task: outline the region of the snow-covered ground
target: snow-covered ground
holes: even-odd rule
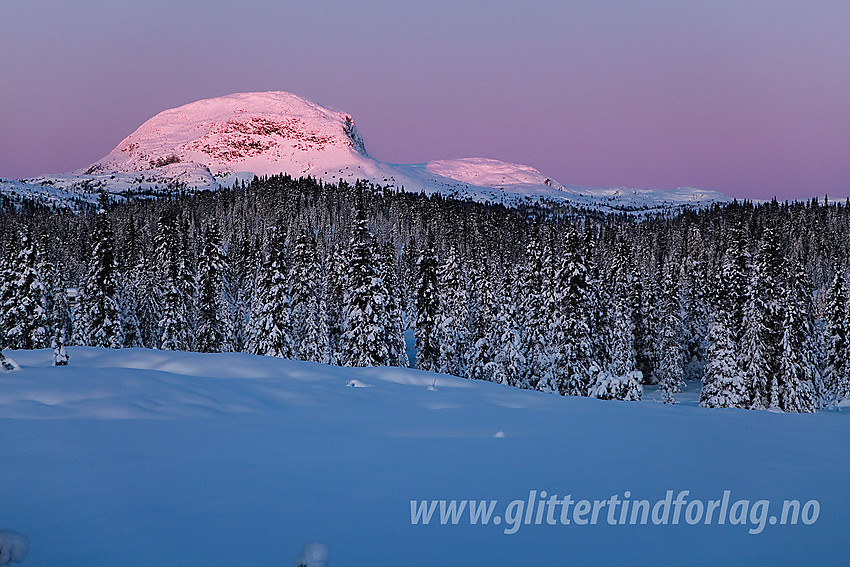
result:
[[[0,528],[26,533],[30,541],[29,567],[240,566],[289,566],[306,542],[321,541],[330,548],[332,566],[768,565],[846,565],[850,556],[845,546],[850,519],[850,411],[797,415],[697,408],[695,387],[684,393],[674,408],[651,400],[661,397],[649,389],[637,404],[562,397],[405,369],[347,369],[240,354],[203,354],[73,347],[69,367],[52,367],[50,350],[6,352],[22,369],[0,375],[0,444],[4,453],[0,479]],[[689,499],[717,499],[728,489],[732,499],[819,501],[820,513],[813,525],[766,525],[758,535],[749,534],[752,525],[608,525],[603,519],[596,525],[523,525],[511,536],[502,525],[411,525],[410,501],[426,499],[498,499],[497,514],[511,501],[527,499],[530,490],[593,500],[629,491],[633,499],[661,500],[667,491],[690,490]]]

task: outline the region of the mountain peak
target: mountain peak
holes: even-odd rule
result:
[[[254,93],[239,93],[194,102],[161,112],[144,123],[106,156],[84,171],[91,173],[146,171],[178,163],[192,163],[204,165],[214,176],[240,171],[249,171],[258,175],[279,173],[290,168],[281,168],[282,163],[297,163],[304,174],[309,173],[311,158],[318,154],[328,154],[336,160],[348,161],[366,155],[365,146],[350,115],[323,107],[288,92],[275,91]]]

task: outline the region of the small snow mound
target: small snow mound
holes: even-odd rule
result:
[[[345,385],[349,387],[358,388],[369,388],[373,387],[373,385],[365,383],[359,380],[352,379],[347,381]]]
[[[294,563],[295,567],[328,567],[329,563],[329,549],[324,543],[318,542],[310,542],[305,544],[301,552],[296,558]]]
[[[19,563],[23,562],[28,553],[29,541],[27,537],[22,534],[9,530],[0,530],[0,567],[5,567],[11,564],[12,562]]]
[[[506,436],[504,432],[504,431],[501,430],[496,433],[495,433],[493,437],[496,438],[505,438]]]

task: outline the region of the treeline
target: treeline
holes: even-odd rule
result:
[[[64,344],[217,352],[238,351],[348,366],[408,365],[403,332],[415,328],[417,368],[567,395],[629,400],[640,399],[645,384],[658,384],[670,404],[686,380],[702,380],[701,405],[806,412],[833,405],[850,396],[846,272],[850,234],[850,208],[844,203],[739,203],[646,218],[578,210],[551,203],[513,208],[382,189],[277,176],[219,191],[102,203],[98,208],[76,214],[31,203],[1,202],[0,345],[6,348],[44,348],[53,345],[61,362]],[[80,290],[73,311],[68,304],[67,287]]]

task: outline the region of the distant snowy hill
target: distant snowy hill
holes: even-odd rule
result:
[[[618,402],[553,395],[402,368],[344,368],[236,353],[219,354],[70,347],[70,367],[53,367],[50,349],[6,352],[22,369],[0,374],[0,440],[4,461],[0,471],[1,527],[26,533],[32,545],[24,567],[271,566],[289,566],[307,541],[321,541],[330,548],[330,566],[401,566],[405,567],[610,565],[847,565],[847,527],[850,523],[848,411],[788,414],[738,410],[708,410],[696,407],[698,387],[681,394],[682,404],[671,407],[650,400],[661,395],[650,388],[643,402]],[[630,516],[595,507],[611,497],[663,502],[668,490],[687,498],[678,513],[669,505],[665,523],[631,524]],[[410,501],[449,500],[497,501],[487,522],[464,513],[443,525],[438,507],[428,525],[413,524]],[[821,503],[816,523],[775,524],[769,520],[789,498]],[[705,512],[690,503],[721,499],[728,489],[730,505],[714,511],[712,522],[690,521]],[[551,517],[541,503],[568,495],[576,502],[563,522],[561,510]],[[520,509],[529,498],[538,511]],[[770,510],[755,506],[762,498],[770,504]],[[749,510],[734,504],[749,498]],[[584,498],[590,504],[577,516]]]
[[[67,203],[77,199],[92,201],[100,189],[115,193],[167,191],[177,188],[215,189],[258,176],[286,173],[294,177],[311,176],[333,183],[363,179],[381,186],[401,187],[412,192],[440,193],[461,198],[510,204],[543,198],[597,209],[621,211],[674,209],[682,207],[699,207],[729,200],[721,193],[685,188],[670,190],[646,190],[619,188],[592,189],[563,185],[531,167],[482,158],[441,160],[418,164],[391,164],[370,157],[350,115],[323,107],[287,92],[239,93],[200,101],[162,112],[145,122],[106,156],[85,168],[62,175],[49,175],[18,181],[0,179],[0,191],[13,196],[34,196],[45,200]]]

